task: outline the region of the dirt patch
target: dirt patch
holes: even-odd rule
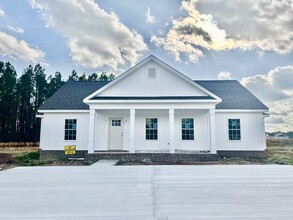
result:
[[[15,161],[14,157],[10,154],[8,154],[0,153],[0,164],[11,164],[15,163]]]
[[[233,158],[222,158],[217,161],[209,161],[205,162],[195,161],[186,161],[166,162],[154,162],[150,161],[146,162],[142,161],[134,162],[129,162],[119,161],[116,165],[161,165],[227,165],[231,164],[232,165],[259,164],[264,164],[266,163],[262,160],[253,159]]]
[[[3,170],[11,168],[15,166],[15,159],[12,155],[8,154],[0,153],[0,171]]]

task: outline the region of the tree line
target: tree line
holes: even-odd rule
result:
[[[103,72],[100,74],[95,73],[88,75],[84,74],[79,75],[74,69],[71,74],[65,82],[62,78],[62,74],[57,71],[53,76],[51,75],[47,76],[43,67],[39,64],[34,66],[30,65],[24,69],[21,76],[17,78],[17,73],[13,65],[8,62],[0,62],[0,142],[19,141],[39,141],[40,131],[40,119],[35,117],[40,106],[49,98],[68,80],[81,81],[109,81],[114,79],[116,75]]]

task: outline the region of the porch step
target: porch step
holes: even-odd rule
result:
[[[117,164],[118,162],[118,160],[100,160],[95,163],[90,166],[113,166]]]

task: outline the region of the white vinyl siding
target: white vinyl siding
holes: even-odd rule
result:
[[[152,61],[150,61],[140,68],[128,76],[100,93],[99,96],[190,96],[192,93],[192,96],[206,96],[207,94],[202,91],[179,77],[165,68]],[[155,78],[149,79],[149,68],[155,68]]]
[[[43,150],[64,150],[64,146],[69,145],[76,145],[76,150],[88,150],[88,127],[89,113],[45,113],[43,119],[42,117],[41,125],[40,148]],[[78,123],[76,127],[76,140],[64,140],[65,132],[65,119],[76,119]]]
[[[262,113],[246,112],[248,113],[234,112],[236,113],[230,112],[216,112],[216,144],[217,150],[231,150],[235,151],[240,150],[252,150],[256,151],[261,150],[265,150],[266,148],[265,136],[264,119]],[[229,140],[229,132],[228,119],[240,119],[241,125],[241,140]]]

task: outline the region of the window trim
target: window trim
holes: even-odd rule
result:
[[[155,142],[159,141],[159,121],[158,117],[147,117],[146,119],[145,117],[145,122],[144,126],[145,125],[144,129],[145,133],[144,137],[145,141],[150,142]],[[148,119],[157,119],[157,129],[156,127],[157,133],[157,139],[147,139],[147,136],[146,132],[147,134],[146,121]],[[156,129],[152,129],[150,130],[154,130]]]
[[[227,123],[227,130],[228,132],[227,137],[229,142],[240,142],[242,141],[242,137],[241,124],[241,119],[239,118],[228,118]],[[229,126],[229,120],[239,120],[239,129],[230,129]],[[230,130],[239,130],[240,138],[241,139],[230,139]]]
[[[181,139],[180,137],[181,141],[187,142],[191,142],[195,141],[195,118],[193,117],[184,117],[184,118],[182,117],[180,121]],[[182,130],[183,132],[182,121],[184,119],[192,119],[193,121],[193,129],[192,127],[193,133],[193,139],[185,140],[182,138],[183,133]],[[184,129],[187,130],[189,129]],[[189,130],[191,130],[190,128]]]
[[[72,119],[67,119],[67,117],[64,121],[64,133],[63,140],[67,142],[76,142],[77,140],[77,120],[76,118]],[[66,130],[71,130],[75,130],[75,139],[69,140],[70,139],[66,139]],[[69,120],[75,120],[75,125],[76,125],[75,129],[68,129],[68,128],[66,129],[66,121]]]

